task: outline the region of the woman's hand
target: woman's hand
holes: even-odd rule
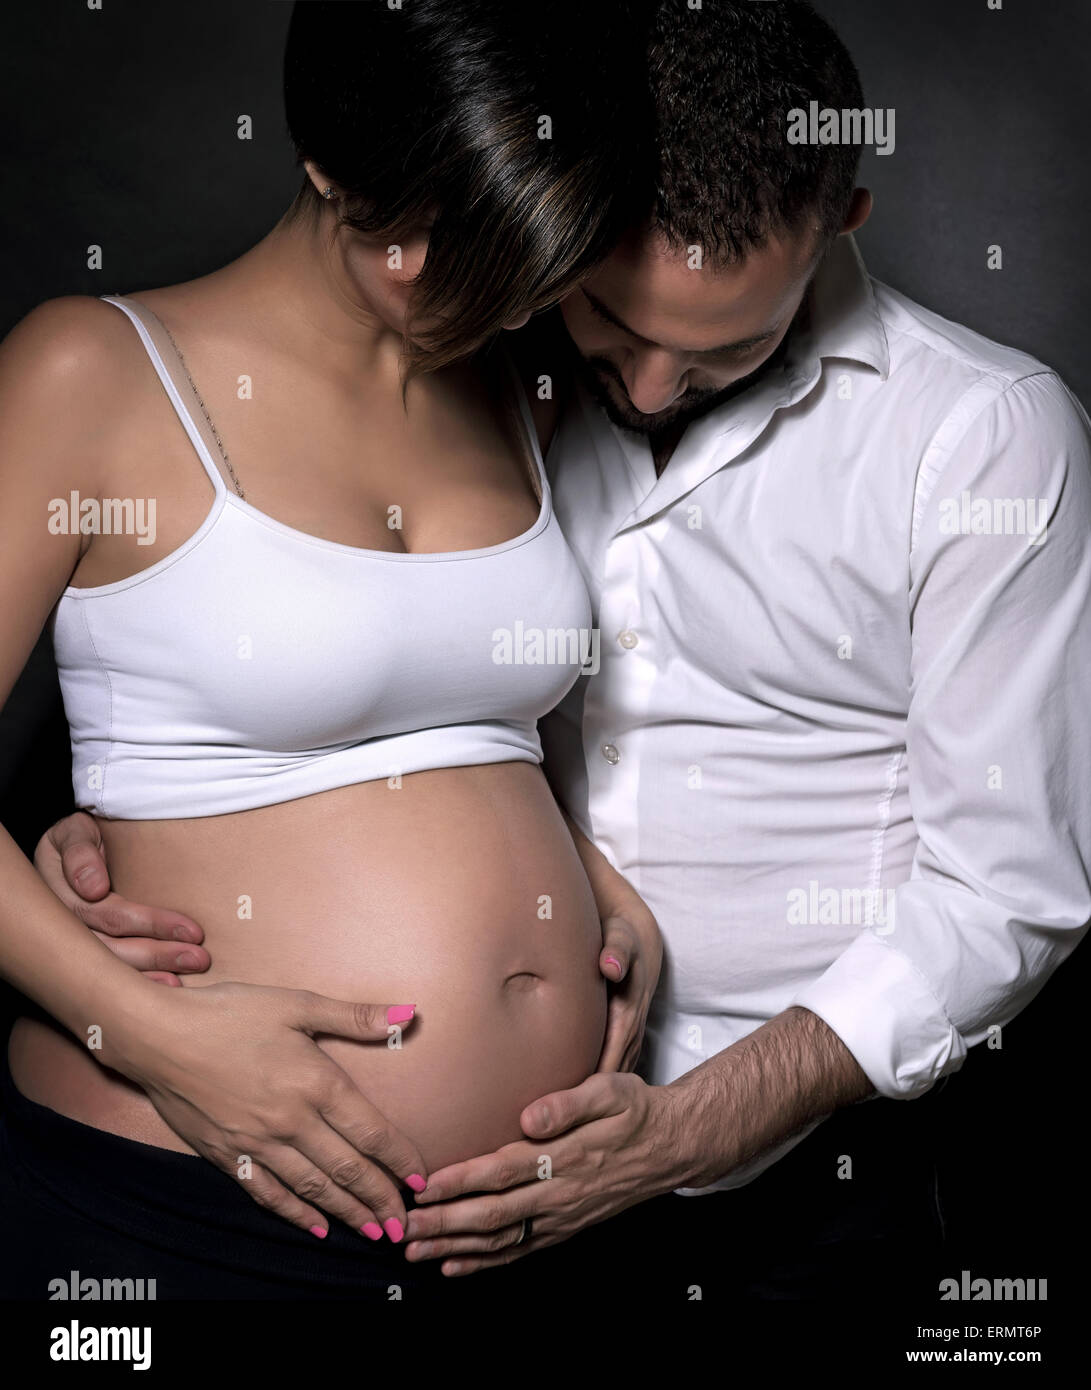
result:
[[[54,824],[42,837],[35,850],[34,863],[37,871],[56,897],[116,955],[152,980],[179,987],[178,974],[206,972],[210,964],[209,952],[202,947],[203,931],[197,923],[179,912],[132,903],[111,891],[103,843],[94,818],[79,811]]]
[[[640,1056],[647,1016],[658,981],[663,957],[662,941],[656,921],[641,899],[633,892],[633,900],[620,913],[606,917],[603,923],[603,947],[599,957],[599,969],[610,984],[606,1033],[596,1072],[634,1071]]]
[[[562,811],[590,884],[602,926],[603,942],[598,968],[610,985],[606,1034],[595,1073],[634,1071],[640,1056],[647,1016],[662,967],[663,945],[657,922],[642,898],[583,833],[567,813]]]
[[[327,1235],[326,1211],[372,1239],[402,1240],[407,1214],[395,1178],[419,1192],[425,1188],[425,1164],[413,1143],[384,1119],[337,1064],[313,1040],[317,1033],[382,1044],[412,1021],[414,1007],[344,1002],[306,991],[223,983],[157,994],[148,1006],[127,1014],[125,1023],[104,1026],[102,1060],[140,1085],[167,1124],[197,1152],[238,1181],[255,1202],[319,1237]],[[397,1066],[397,1049],[390,1049],[390,1065]]]
[[[373,1238],[401,1238],[407,1214],[391,1172],[414,1188],[423,1188],[424,1162],[411,1142],[387,1124],[335,1062],[312,1039],[319,1032],[366,1041],[384,1040],[413,1016],[388,1018],[384,1006],[343,1002],[308,992],[223,983],[176,993],[176,1004],[156,1000],[153,1012],[115,1048],[104,1048],[103,1060],[141,1086],[166,1123],[196,1151],[242,1183],[252,1199],[306,1230],[325,1235],[328,1225],[318,1206]],[[152,980],[180,986],[176,973],[207,970],[210,960],[200,927],[184,914],[129,902],[111,891],[102,838],[93,817],[79,812],[53,825],[35,851],[35,867],[50,889],[113,953]]]

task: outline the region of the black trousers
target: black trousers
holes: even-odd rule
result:
[[[905,1306],[935,1306],[939,1278],[951,1271],[944,1268],[945,1226],[932,1133],[930,1097],[913,1102],[870,1101],[835,1114],[763,1174],[742,1188],[687,1197],[673,1193],[644,1202],[597,1226],[589,1227],[561,1246],[534,1253],[524,1261],[544,1300],[550,1287],[564,1286],[585,1305],[597,1299],[652,1309],[699,1299],[730,1305],[738,1302],[899,1303]]]
[[[616,1303],[635,1309],[694,1300],[864,1299],[936,1288],[930,1274],[942,1242],[943,1223],[926,1132],[913,1114],[927,1103],[868,1102],[835,1115],[775,1166],[743,1189],[699,1197],[661,1196],[502,1268],[456,1279],[442,1277],[437,1263],[410,1264],[389,1240],[373,1243],[334,1221],[322,1242],[253,1204],[236,1182],[202,1159],[144,1145],[77,1123],[27,1099],[16,1090],[5,1067],[0,1133],[0,1297],[46,1300],[53,1280],[155,1280],[155,1299],[404,1300],[493,1309],[505,1302],[529,1308]]]

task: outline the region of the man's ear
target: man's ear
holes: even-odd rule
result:
[[[867,220],[871,213],[874,202],[872,195],[866,188],[857,187],[854,191],[849,210],[840,234],[852,233],[861,227]]]

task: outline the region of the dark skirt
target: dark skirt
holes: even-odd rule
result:
[[[924,1123],[928,1105],[877,1101],[841,1111],[753,1183],[733,1191],[690,1197],[669,1194],[646,1201],[555,1246],[533,1250],[511,1264],[455,1279],[441,1275],[439,1260],[409,1264],[402,1245],[370,1241],[333,1219],[322,1241],[257,1206],[233,1179],[202,1158],[146,1145],[78,1123],[29,1100],[16,1089],[4,1064],[0,1140],[0,1297],[41,1300],[84,1280],[137,1282],[155,1280],[155,1300],[330,1300],[436,1302],[459,1308],[598,1306],[615,1299],[629,1308],[660,1307],[701,1297],[719,1302],[888,1298],[896,1291],[935,1302],[936,1259],[943,1245],[943,1218]],[[845,1155],[855,1160],[852,1181],[837,1176]],[[401,1194],[409,1211],[415,1196],[406,1188]]]
[[[322,1241],[258,1206],[235,1180],[205,1159],[140,1143],[76,1122],[28,1099],[16,1088],[4,1064],[0,1136],[0,1297],[38,1300],[84,1280],[133,1281],[132,1288],[158,1299],[351,1299],[377,1302],[428,1292],[445,1297],[454,1282],[440,1274],[437,1262],[410,1264],[404,1256],[404,1242],[372,1241],[331,1218],[327,1237]],[[408,1211],[414,1202],[408,1187],[402,1193]]]

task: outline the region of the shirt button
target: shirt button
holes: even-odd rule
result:
[[[636,633],[630,629],[626,629],[618,634],[618,641],[623,648],[630,649],[634,648],[638,643],[639,639]]]
[[[613,764],[617,764],[620,758],[620,754],[617,748],[613,745],[608,743],[602,746],[602,754],[608,763]]]

